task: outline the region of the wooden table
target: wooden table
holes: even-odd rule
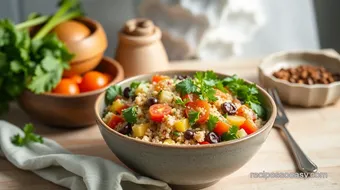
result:
[[[273,129],[266,141],[256,155],[243,167],[231,175],[223,179],[218,183],[206,189],[209,190],[236,189],[254,190],[273,189],[307,189],[340,190],[340,100],[337,104],[328,107],[308,109],[291,107],[287,107],[287,110],[290,122],[288,127],[298,143],[305,152],[319,167],[319,171],[328,173],[328,177],[321,179],[312,178],[306,179],[259,179],[250,178],[250,172],[296,172],[296,167],[292,158],[282,138],[277,130]],[[106,145],[100,134],[99,129],[95,126],[87,128],[73,130],[57,129],[39,125],[37,121],[33,121],[21,110],[16,105],[12,105],[12,108],[9,114],[2,118],[22,127],[24,123],[31,122],[35,123],[37,127],[37,132],[45,137],[53,139],[69,150],[77,154],[83,154],[100,157],[112,160],[120,163]],[[65,189],[61,187],[44,180],[30,172],[20,170],[16,168],[5,159],[0,158],[0,189],[23,189],[27,190],[50,189]],[[201,69],[199,70],[211,69],[215,71],[230,74],[236,74],[252,81],[257,82],[257,71],[258,59],[246,60],[232,59],[221,62],[199,62],[192,61],[172,64],[171,69]]]

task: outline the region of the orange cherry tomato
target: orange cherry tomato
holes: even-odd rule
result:
[[[205,141],[201,142],[198,144],[211,144],[209,142]]]
[[[169,77],[168,76],[160,75],[154,75],[152,78],[152,82],[156,82],[157,83],[163,80],[169,79]]]
[[[248,135],[249,134],[250,134],[256,131],[257,131],[258,128],[257,127],[253,121],[248,119],[240,126],[240,129],[244,129]]]
[[[82,81],[82,77],[79,75],[74,75],[68,78],[72,80],[75,82],[75,83],[79,85]]]
[[[216,124],[216,125],[213,131],[220,136],[222,136],[222,134],[229,131],[230,125],[227,124],[227,123],[220,121],[219,120]]]
[[[79,86],[81,92],[86,92],[96,90],[102,88],[108,84],[108,78],[103,74],[97,71],[89,71],[91,72],[87,72],[83,77],[83,79]]]
[[[188,116],[190,111],[193,111],[200,112],[199,118],[196,123],[203,124],[208,120],[210,113],[210,107],[207,101],[201,100],[197,100],[193,102],[189,102],[186,104],[186,108],[185,111],[187,118]]]
[[[115,129],[118,124],[124,121],[123,117],[122,117],[118,115],[113,115],[111,119],[108,124],[109,127],[113,129]]]
[[[197,94],[195,94],[189,93],[191,94],[187,94],[182,97],[183,101],[184,101],[188,100],[186,101],[191,102],[198,100],[199,98]]]
[[[107,73],[103,73],[103,74],[107,79],[108,83],[112,81],[113,79],[112,75],[111,75]]]
[[[151,119],[152,120],[156,122],[162,122],[163,119],[165,115],[171,114],[170,113],[172,108],[169,105],[165,104],[155,104],[151,106],[150,105],[149,111]]]
[[[72,80],[70,79],[64,78],[64,80],[63,78],[52,92],[55,93],[59,94],[72,95],[79,94],[79,88],[77,84]]]

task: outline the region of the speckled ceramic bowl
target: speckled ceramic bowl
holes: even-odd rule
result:
[[[240,168],[251,159],[265,141],[273,125],[276,114],[276,107],[271,97],[262,89],[258,87],[260,91],[263,104],[268,114],[268,120],[266,124],[256,132],[250,135],[240,139],[214,144],[192,146],[188,145],[166,145],[147,142],[132,138],[121,134],[110,128],[102,121],[101,117],[105,108],[104,93],[99,96],[95,104],[95,108],[97,123],[104,139],[111,150],[123,163],[140,174],[164,181],[179,189],[197,189],[209,186],[215,183],[225,176],[229,175]],[[134,81],[150,80],[153,74],[147,74],[129,78],[117,84],[124,88]],[[178,75],[193,75],[196,71],[168,71],[157,73],[171,76]],[[226,75],[218,74],[222,77],[227,77]]]
[[[275,53],[265,58],[259,66],[259,79],[261,84],[266,88],[276,88],[282,101],[288,104],[305,107],[320,107],[335,103],[340,97],[340,81],[334,82],[330,84],[317,84],[311,85],[291,83],[287,81],[276,78],[271,74],[281,68],[287,68],[296,67],[302,65],[307,65],[322,66],[331,72],[340,73],[340,55],[330,49],[326,51],[306,51],[284,52]]]

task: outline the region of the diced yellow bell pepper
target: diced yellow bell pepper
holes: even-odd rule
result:
[[[238,126],[241,126],[245,121],[247,119],[241,116],[229,116],[228,114],[227,118],[228,122],[232,125],[240,127]]]
[[[132,128],[132,133],[133,137],[143,137],[146,131],[150,126],[150,124],[148,123],[144,123],[146,124],[135,124]]]
[[[171,139],[168,139],[164,140],[163,144],[175,144],[175,141]]]
[[[121,99],[118,99],[114,101],[110,107],[110,111],[115,113],[116,112],[120,110],[122,110],[122,109],[125,105]]]
[[[188,119],[184,118],[186,119],[183,119],[179,120],[174,123],[174,128],[175,126],[176,131],[183,132],[185,132],[189,127],[189,123]]]

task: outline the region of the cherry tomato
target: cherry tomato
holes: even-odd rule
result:
[[[257,131],[258,128],[257,127],[253,121],[248,119],[240,126],[240,129],[244,129],[248,135],[249,134],[250,134],[256,131]]]
[[[79,94],[79,88],[77,84],[72,80],[71,79],[63,78],[56,87],[57,88],[53,89],[53,93],[69,95],[72,95]]]
[[[191,102],[198,100],[199,98],[197,94],[195,94],[189,93],[191,94],[187,94],[182,97],[183,101],[184,101],[188,100],[186,101]]]
[[[187,102],[185,112],[188,118],[188,116],[190,111],[193,111],[200,112],[199,118],[196,123],[203,124],[208,120],[210,113],[210,107],[207,101],[201,100],[197,100],[193,102]]]
[[[109,127],[113,129],[115,129],[118,124],[124,121],[124,120],[121,116],[117,115],[113,115],[111,119],[108,124]]]
[[[163,80],[169,79],[169,77],[168,76],[160,75],[154,75],[152,78],[152,82],[156,82],[157,83]]]
[[[211,144],[209,142],[205,141],[201,142],[198,144]]]
[[[79,75],[74,75],[68,78],[72,80],[75,82],[75,83],[79,85],[82,81],[82,77]]]
[[[84,92],[96,90],[101,88],[107,85],[108,83],[108,78],[103,74],[97,71],[89,71],[91,72],[87,72],[83,77],[83,78],[82,82],[79,85],[81,93],[82,92]]]
[[[107,73],[103,73],[103,74],[107,79],[108,83],[112,81],[113,79],[112,75],[111,75]]]
[[[229,126],[227,123],[220,121],[219,120],[216,124],[216,125],[213,131],[220,136],[224,133],[229,131],[230,124]]]
[[[165,104],[155,104],[151,106],[150,105],[149,112],[151,117],[151,121],[152,120],[156,122],[162,122],[163,119],[165,115],[166,115],[170,114],[171,110],[171,107],[169,105]]]

